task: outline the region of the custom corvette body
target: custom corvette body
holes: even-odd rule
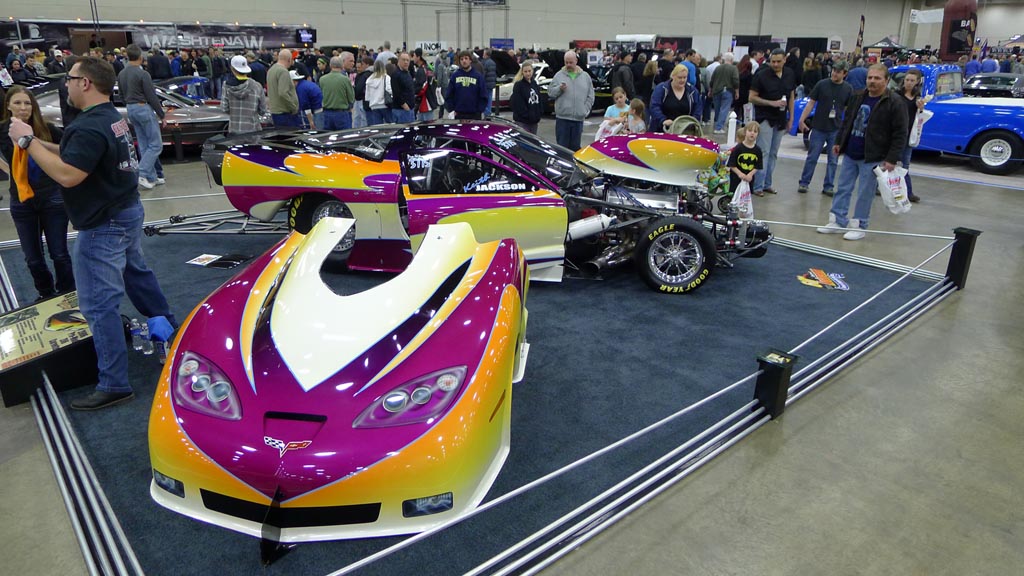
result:
[[[512,379],[523,371],[528,273],[521,251],[513,239],[478,243],[467,223],[433,226],[426,230],[419,251],[403,274],[364,292],[340,295],[324,284],[319,273],[323,261],[354,223],[350,219],[324,218],[306,236],[295,231],[200,303],[181,326],[158,384],[150,419],[151,497],[162,506],[206,522],[276,542],[298,542],[415,533],[472,511],[486,494],[508,454]]]
[[[354,270],[402,271],[430,224],[467,221],[481,241],[513,237],[519,242],[535,280],[561,281],[565,266],[598,271],[636,259],[642,277],[657,291],[683,293],[701,285],[717,262],[729,255],[759,256],[769,238],[767,227],[712,215],[707,190],[698,183],[697,174],[715,164],[719,151],[716,143],[696,137],[659,134],[612,136],[574,153],[504,122],[451,122],[382,126],[339,132],[285,132],[212,140],[204,148],[204,158],[235,208],[260,220],[269,220],[286,207],[290,227],[303,232],[324,215],[351,217],[357,221],[353,231],[339,245],[337,253]]]

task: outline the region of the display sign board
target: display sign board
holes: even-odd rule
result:
[[[491,38],[490,41],[489,46],[494,49],[509,50],[515,48],[514,43],[514,39],[510,38]]]
[[[427,53],[436,53],[448,49],[448,43],[445,41],[438,41],[422,41],[416,42],[415,46]]]
[[[41,384],[41,371],[46,371],[56,389],[61,390],[84,384],[95,384],[96,360],[89,328],[78,307],[77,292],[72,292],[11,311],[0,317],[0,391],[7,406],[26,401],[33,390]]]
[[[570,43],[570,47],[578,50],[583,49],[601,49],[601,40],[575,40]]]

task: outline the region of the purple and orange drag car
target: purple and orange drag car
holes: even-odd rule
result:
[[[737,218],[734,214],[714,215],[707,190],[698,183],[697,175],[718,160],[718,144],[702,138],[664,134],[612,136],[576,152],[548,143],[507,122],[442,121],[399,126],[393,125],[334,132],[279,132],[212,140],[204,147],[204,158],[235,208],[262,221],[286,209],[291,228],[304,232],[325,215],[356,219],[354,230],[337,246],[336,257],[355,270],[401,271],[409,263],[430,224],[468,221],[481,241],[515,237],[525,254],[534,280],[561,281],[565,269],[598,271],[634,260],[643,279],[654,289],[666,293],[686,293],[704,284],[716,265],[729,266],[736,256],[762,256],[771,237],[765,224]]]
[[[415,533],[470,513],[481,503],[509,452],[512,382],[522,377],[526,359],[526,293],[529,276],[523,255],[515,239],[478,242],[469,223],[435,225],[423,230],[419,251],[401,274],[371,289],[341,294],[326,285],[320,275],[321,265],[355,223],[352,219],[322,218],[307,235],[295,231],[202,301],[182,324],[158,384],[150,417],[151,497],[162,506],[196,519],[278,543],[286,543]]]

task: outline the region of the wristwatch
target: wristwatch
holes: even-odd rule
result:
[[[22,149],[26,149],[30,146],[32,141],[35,139],[35,135],[26,135],[19,138],[17,142],[18,146]]]

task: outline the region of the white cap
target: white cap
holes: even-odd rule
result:
[[[289,73],[291,79],[294,80],[301,80],[305,77],[302,74],[295,70],[290,70]]]
[[[246,57],[242,55],[237,55],[231,58],[230,63],[232,69],[242,74],[248,74],[252,71],[248,64]]]

